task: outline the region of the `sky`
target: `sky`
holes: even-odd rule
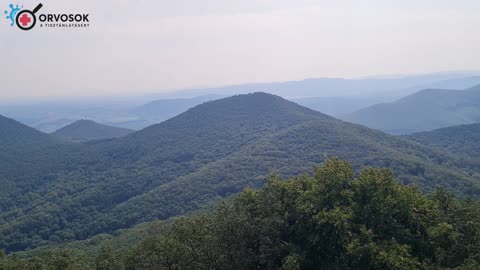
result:
[[[50,96],[74,97],[78,96],[134,94],[246,83],[298,80],[308,78],[331,77],[351,78],[384,74],[411,74],[453,70],[480,70],[480,15],[480,1],[476,0],[327,0],[90,0],[44,0],[41,13],[89,13],[90,27],[82,29],[38,28],[25,32],[10,26],[3,13],[11,2],[33,9],[39,2],[28,0],[0,0],[0,71],[0,98]]]

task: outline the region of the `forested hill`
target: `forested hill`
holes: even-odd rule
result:
[[[52,143],[53,140],[48,135],[20,123],[14,120],[0,115],[0,146],[4,148],[8,147],[12,148],[16,148],[24,146],[25,148],[32,144]]]
[[[472,124],[468,125],[463,125],[450,127],[427,132],[418,133],[407,135],[406,138],[416,141],[422,144],[442,148],[448,151],[462,155],[468,155],[474,158],[480,158],[480,124]]]
[[[394,102],[375,105],[344,116],[342,119],[361,124],[376,129],[395,134],[402,134],[426,131],[458,125],[465,124],[471,124],[480,122],[480,85],[463,91],[453,90],[429,89],[418,92]]]
[[[65,162],[68,158],[69,154],[75,152],[75,147],[69,144],[20,123],[14,120],[0,116],[0,217],[14,209],[18,209],[31,204],[33,194],[39,186],[47,184],[53,175],[55,171],[66,169]],[[0,228],[2,228],[2,219],[0,219]]]
[[[100,124],[93,121],[87,120],[79,120],[66,126],[52,133],[53,136],[76,142],[82,142],[103,139],[122,137],[135,132],[132,130],[128,129],[109,126]]]
[[[38,162],[42,161],[41,157],[45,151],[49,152],[54,148],[62,144],[59,140],[53,138],[48,135],[6,117],[0,116],[0,178],[11,176],[21,175],[28,172],[30,166],[36,166]],[[5,180],[0,181],[0,185],[4,184]]]
[[[51,158],[50,166],[58,165],[47,172],[35,169],[36,177],[21,180],[25,183],[23,190],[13,189],[25,195],[4,197],[18,207],[10,207],[0,213],[0,248],[16,251],[43,245],[85,239],[94,235],[132,226],[139,223],[156,219],[166,219],[187,213],[239,192],[248,186],[259,187],[272,172],[288,177],[307,171],[315,164],[321,164],[327,156],[335,156],[350,161],[357,170],[366,166],[390,167],[402,183],[419,185],[424,191],[431,191],[436,186],[444,186],[459,194],[480,195],[479,182],[480,164],[438,151],[411,141],[338,120],[264,92],[233,97],[205,103],[169,120],[121,138],[80,144],[59,149],[65,152],[54,155],[63,159]],[[19,171],[30,169],[18,163],[15,169]]]
[[[56,150],[60,151],[70,146],[69,144],[11,119],[0,116],[0,177],[13,176],[20,176],[34,171],[30,168],[33,166],[38,168],[47,164],[47,159],[56,157]]]
[[[312,176],[305,174],[299,177],[287,180],[272,176],[263,188],[257,190],[247,189],[227,202],[223,202],[210,211],[191,215],[166,222],[154,222],[111,236],[101,235],[87,241],[76,242],[63,247],[31,252],[20,257],[13,255],[5,256],[0,250],[0,270],[53,269],[97,270],[102,269],[129,270],[182,269],[339,269],[350,270],[363,269],[380,270],[387,269],[410,270],[416,269],[427,270],[480,270],[480,201],[471,199],[461,200],[441,188],[426,196],[414,188],[398,184],[389,170],[374,168],[365,169],[357,174],[348,163],[333,159],[315,168]]]

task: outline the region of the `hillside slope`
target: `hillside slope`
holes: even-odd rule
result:
[[[109,235],[102,234],[85,241],[76,241],[53,250],[34,250],[20,256],[38,255],[34,258],[6,257],[3,261],[5,269],[27,269],[38,268],[39,262],[45,265],[71,265],[75,269],[98,269],[100,264],[105,269],[171,269],[180,264],[179,269],[282,269],[292,267],[298,269],[480,269],[480,242],[477,238],[480,233],[480,200],[459,200],[440,188],[432,194],[423,194],[416,189],[396,183],[390,172],[384,169],[369,168],[364,170],[357,176],[348,163],[333,159],[314,169],[313,176],[304,175],[289,180],[273,177],[259,190],[247,189],[237,196],[219,204],[208,212],[197,213],[165,222],[153,222],[141,225]],[[376,254],[386,254],[388,259],[382,256]],[[458,237],[444,237],[445,234]]]
[[[30,191],[26,204],[0,213],[0,247],[11,251],[22,250],[38,246],[84,239],[100,233],[111,232],[143,222],[158,219],[165,219],[190,212],[236,193],[248,186],[259,187],[270,173],[275,172],[285,177],[297,175],[315,165],[323,162],[326,156],[335,156],[352,162],[356,169],[366,166],[390,167],[403,183],[415,183],[428,192],[438,185],[446,186],[459,194],[479,195],[480,164],[443,153],[402,138],[392,136],[360,126],[341,121],[269,94],[256,93],[207,102],[171,119],[122,138],[87,143],[67,153],[70,157],[55,170],[46,185]]]
[[[341,118],[347,121],[361,124],[376,129],[395,134],[413,133],[464,124],[470,124],[480,122],[480,85],[463,91],[451,90],[440,90],[434,89],[424,90],[401,99],[395,102],[375,105],[344,116]]]
[[[206,102],[216,100],[223,97],[219,95],[207,95],[199,96],[188,98],[183,98],[161,99],[155,100],[129,110],[129,113],[137,118],[136,122],[140,128],[143,124],[143,128],[152,125],[159,123],[176,116],[188,110],[189,109]]]
[[[0,116],[0,177],[16,176],[18,173],[20,177],[26,171],[13,171],[13,165],[23,163],[22,166],[36,165],[35,163],[41,162],[42,157],[38,155],[49,151],[60,143],[60,141],[53,138],[48,135],[6,117]]]
[[[56,137],[78,142],[82,142],[103,139],[122,137],[135,132],[132,130],[128,129],[109,126],[100,124],[93,121],[87,120],[79,120],[58,130],[51,134]]]
[[[65,161],[68,160],[70,152],[74,152],[75,146],[71,145],[67,143],[8,118],[0,116],[0,215],[13,209],[30,203],[32,198],[29,192],[47,183],[56,170],[65,169]]]
[[[474,158],[480,158],[480,124],[471,124],[469,125],[462,125],[445,128],[432,131],[411,134],[406,136],[406,138],[410,139],[422,144],[445,149],[446,150],[461,155],[468,155]]]

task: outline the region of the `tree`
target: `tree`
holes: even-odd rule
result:
[[[115,256],[109,246],[102,246],[98,255],[96,258],[95,262],[96,270],[117,270],[116,266],[116,261]]]

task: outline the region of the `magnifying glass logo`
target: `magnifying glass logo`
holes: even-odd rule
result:
[[[26,31],[31,29],[35,26],[37,19],[35,14],[44,6],[40,3],[33,11],[27,10],[23,10],[18,13],[16,17],[16,23],[19,28]]]

